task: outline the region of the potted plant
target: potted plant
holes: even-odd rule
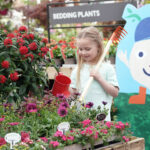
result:
[[[0,31],[0,101],[5,101],[5,100],[9,101],[9,102],[22,100],[24,96],[26,96],[30,93],[34,94],[38,96],[42,96],[43,94],[43,90],[47,84],[48,77],[45,73],[45,69],[42,65],[43,63],[47,64],[47,62],[44,57],[47,53],[49,49],[46,47],[47,39],[39,37],[39,36],[33,33],[28,32],[26,27],[22,25],[19,29],[11,33]]]
[[[65,60],[65,64],[76,64],[76,55],[77,51],[76,53],[77,49],[75,45],[75,39],[76,38],[72,37],[71,41],[67,43],[66,47],[64,49],[64,53],[66,57]]]
[[[63,62],[62,49],[60,44],[56,42],[54,42],[49,45],[50,49],[50,52],[51,56],[50,54],[51,59],[53,59],[57,67],[58,65],[58,67],[62,66]]]
[[[116,45],[112,44],[111,44],[110,48],[106,57],[106,60],[110,61],[111,64],[115,64],[116,53],[117,47]],[[104,45],[105,47],[108,41],[107,39],[104,39]]]

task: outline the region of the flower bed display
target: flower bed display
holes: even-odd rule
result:
[[[52,96],[49,91],[45,91],[46,93],[43,99],[38,99],[35,97],[24,97],[25,101],[17,105],[6,103],[1,103],[0,108],[0,128],[1,126],[0,135],[0,149],[4,150],[9,149],[9,144],[6,144],[4,138],[7,133],[15,132],[21,134],[21,142],[14,146],[17,150],[22,149],[36,150],[45,149],[50,150],[57,149],[61,149],[67,146],[75,144],[80,144],[83,146],[90,144],[91,147],[94,147],[95,142],[100,141],[105,145],[109,142],[107,141],[114,136],[116,136],[118,141],[123,141],[128,142],[131,134],[129,130],[129,124],[115,121],[111,122],[107,121],[104,121],[107,113],[107,109],[100,110],[101,108],[96,109],[92,108],[94,104],[90,102],[86,104],[80,104],[77,97],[78,93],[76,93],[73,97],[67,98],[63,95]],[[61,123],[64,123],[69,125],[68,126],[62,127]],[[102,105],[107,105],[104,101]]]

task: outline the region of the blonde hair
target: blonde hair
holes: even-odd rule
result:
[[[96,60],[96,64],[100,58],[101,57],[104,50],[103,48],[103,44],[102,39],[100,35],[99,30],[95,27],[87,27],[83,29],[78,33],[77,38],[77,40],[84,39],[82,38],[87,38],[96,43],[98,48],[98,54]],[[77,75],[77,83],[76,83],[78,88],[79,88],[80,78],[80,71],[82,67],[84,62],[83,61],[81,57],[81,56],[78,55],[78,62],[77,66],[78,64]]]

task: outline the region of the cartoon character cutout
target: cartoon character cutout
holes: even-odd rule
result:
[[[123,52],[124,51],[120,51],[118,54],[119,59],[127,66],[130,72],[133,79],[138,82],[141,86],[139,88],[139,93],[138,95],[134,95],[130,97],[129,102],[131,104],[145,104],[146,96],[146,88],[149,89],[150,89],[150,17],[148,17],[141,20],[139,19],[140,22],[137,25],[135,29],[134,36],[135,43],[134,41],[134,43],[131,51],[128,58],[127,57],[127,51]]]

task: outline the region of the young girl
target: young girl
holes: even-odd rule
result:
[[[115,72],[113,66],[109,63],[107,63],[103,62],[97,71],[94,69],[103,52],[103,46],[101,37],[99,32],[97,28],[93,27],[88,27],[83,29],[79,32],[79,33],[77,37],[77,45],[79,53],[78,58],[78,62],[77,66],[73,71],[71,75],[71,82],[70,89],[71,87],[71,92],[77,92],[82,93],[85,87],[90,76],[92,76],[94,79],[90,87],[89,88],[87,93],[85,97],[84,96],[84,101],[85,103],[92,102],[94,103],[94,108],[96,108],[100,105],[103,110],[104,105],[102,103],[104,100],[107,104],[105,107],[110,110],[109,111],[107,116],[105,120],[107,121],[111,121],[110,114],[110,113],[112,102],[113,97],[119,96],[118,95],[119,90]]]

